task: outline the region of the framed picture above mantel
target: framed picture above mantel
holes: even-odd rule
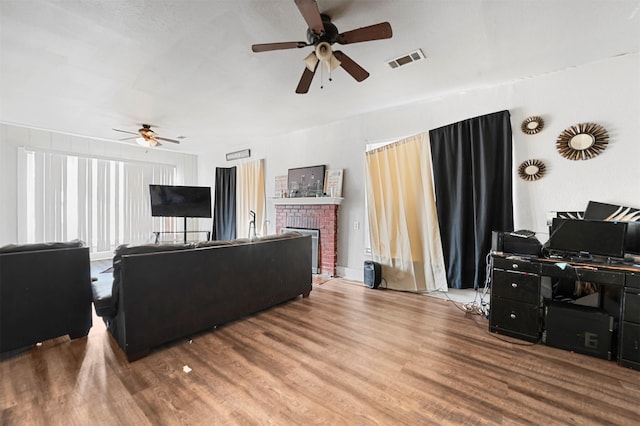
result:
[[[325,165],[319,165],[317,166],[305,167],[290,169],[288,171],[288,196],[292,198],[299,197],[319,197],[324,195],[324,187]]]

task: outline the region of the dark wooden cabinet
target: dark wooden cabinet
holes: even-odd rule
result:
[[[494,263],[492,271],[491,300],[491,307],[489,320],[490,331],[501,334],[537,343],[540,337],[540,284],[539,265],[523,259],[493,258]]]
[[[619,314],[611,317],[617,326],[611,326],[612,340],[617,342],[617,360],[620,365],[640,371],[640,268],[634,265],[593,262],[589,263],[499,254],[492,254],[491,307],[489,317],[489,331],[538,343],[544,331],[547,336],[552,332],[563,333],[562,328],[549,324],[543,326],[543,294],[545,299],[550,298],[549,278],[562,278],[593,282],[606,287],[620,288],[621,294]],[[574,313],[566,319],[575,323],[578,316]],[[583,332],[587,330],[587,323],[578,321]],[[603,300],[601,295],[599,308],[603,309]]]
[[[625,280],[625,288],[623,294],[621,313],[620,331],[619,363],[624,366],[640,370],[640,273],[627,273]]]

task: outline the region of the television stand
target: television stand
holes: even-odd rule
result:
[[[186,245],[187,241],[187,234],[192,233],[206,233],[206,241],[210,240],[211,231],[187,231],[187,217],[184,217],[184,224],[183,231],[154,231],[155,239],[155,243],[158,244],[159,242],[159,238],[161,234],[183,234],[183,240]]]
[[[187,234],[200,233],[206,233],[206,240],[208,241],[210,238],[211,231],[154,231],[153,233],[155,236],[155,241],[154,241],[157,245],[159,242],[159,238],[161,234],[183,234],[184,236],[184,240],[183,240],[186,245],[187,241]]]

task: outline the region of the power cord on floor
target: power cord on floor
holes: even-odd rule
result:
[[[471,302],[464,303],[459,305],[445,293],[447,299],[453,303],[457,308],[466,313],[482,316],[488,319],[489,317],[490,303],[486,301],[487,295],[489,291],[491,282],[492,260],[489,252],[486,258],[486,272],[484,285],[482,289],[476,289],[474,300]]]
[[[455,307],[463,312],[475,315],[480,315],[484,316],[485,315],[481,307],[475,300],[471,302],[463,303],[459,303],[454,300],[449,296],[448,292],[442,292],[445,296]]]

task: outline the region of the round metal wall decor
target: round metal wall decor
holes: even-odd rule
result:
[[[525,133],[531,135],[535,134],[539,132],[543,129],[544,125],[544,121],[541,117],[537,116],[532,116],[527,118],[522,122],[521,126],[521,130]]]
[[[518,171],[520,177],[525,180],[530,181],[534,181],[540,179],[544,174],[546,170],[546,166],[542,161],[535,159],[527,160],[520,164]]]
[[[605,150],[608,143],[608,132],[600,125],[593,123],[581,123],[564,130],[558,137],[556,143],[556,147],[558,151],[562,156],[571,160],[588,160],[598,155]]]

